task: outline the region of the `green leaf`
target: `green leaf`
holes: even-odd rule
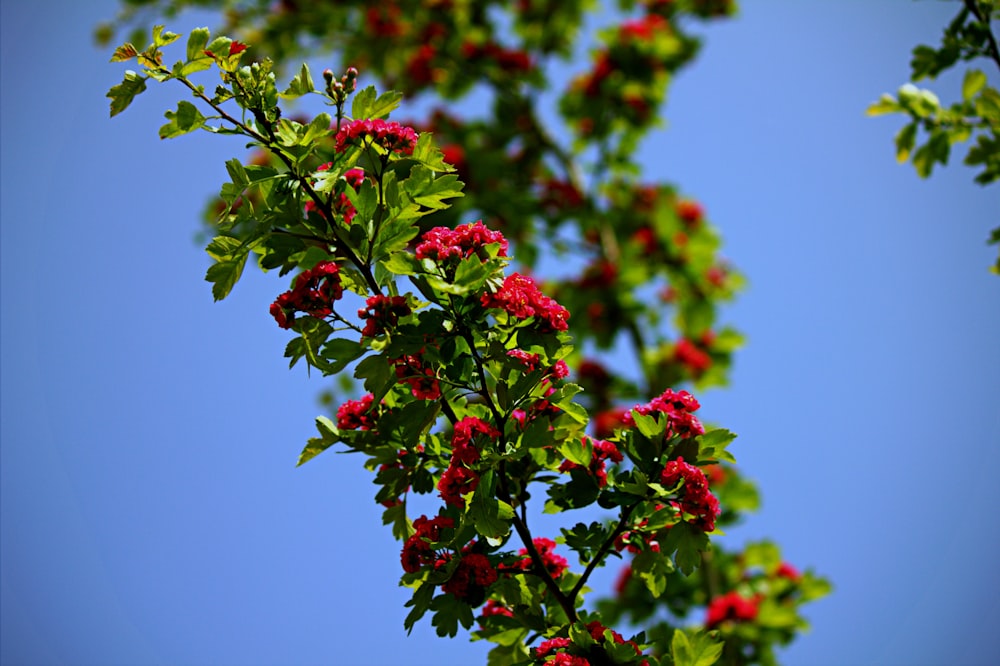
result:
[[[240,239],[228,236],[216,236],[209,244],[206,248],[206,252],[217,261],[222,261],[232,257],[239,252],[243,244]]]
[[[401,541],[407,539],[410,535],[410,531],[409,524],[407,520],[405,504],[396,504],[386,509],[383,513],[383,525],[392,525],[392,531],[394,538]]]
[[[469,508],[469,512],[477,532],[485,537],[501,538],[509,534],[511,527],[511,521],[514,516],[514,512],[511,505],[479,491],[485,488],[481,485],[476,491]]]
[[[675,563],[678,569],[686,576],[691,574],[701,563],[701,553],[707,550],[709,546],[709,541],[707,536],[703,531],[688,523],[681,521],[668,530],[664,545],[667,552],[672,552],[676,550]]]
[[[420,261],[412,254],[408,252],[395,252],[379,262],[390,272],[397,275],[413,275],[422,272],[422,266]]]
[[[469,604],[461,601],[451,594],[442,594],[432,600],[430,607],[435,613],[431,623],[436,627],[438,636],[445,637],[453,637],[457,634],[459,622],[465,628],[471,627],[474,621],[472,610]]]
[[[393,109],[397,108],[403,97],[402,93],[394,91],[386,91],[380,95],[372,102],[367,111],[366,118],[384,118],[388,116]]]
[[[153,27],[153,44],[157,47],[161,47],[169,44],[180,38],[180,34],[173,33],[168,31],[164,32],[164,25],[158,25]]]
[[[451,205],[443,202],[444,200],[464,196],[462,191],[463,185],[455,174],[440,175],[435,178],[432,171],[428,168],[418,164],[413,169],[409,178],[403,182],[406,191],[415,202],[427,208],[436,209],[446,209]]]
[[[707,432],[697,438],[699,449],[698,460],[720,460],[728,462],[735,462],[735,458],[727,451],[727,447],[737,436],[733,433],[724,429],[716,429]]]
[[[666,590],[668,577],[674,570],[674,566],[665,554],[647,548],[642,550],[633,558],[632,567],[633,573],[639,576],[654,598],[659,598]]]
[[[224,299],[231,291],[241,276],[249,253],[244,252],[231,259],[219,262],[209,267],[206,273],[205,280],[213,283],[212,291],[215,302]]]
[[[317,138],[329,134],[332,120],[328,113],[320,113],[311,121],[303,135],[298,142],[299,145],[307,146],[315,142]]]
[[[353,99],[351,113],[353,119],[366,119],[370,117],[370,110],[374,103],[376,98],[376,92],[374,86],[369,86],[356,93]]]
[[[674,662],[674,666],[710,666],[716,663],[722,653],[724,643],[705,632],[694,630],[685,631],[681,629],[676,629],[671,640],[671,652]]]
[[[322,357],[331,361],[324,370],[324,374],[334,374],[341,371],[351,362],[363,355],[366,350],[355,340],[340,338],[335,338],[329,340],[324,344],[320,353]]]
[[[200,59],[208,59],[204,54],[210,35],[210,30],[206,27],[192,29],[189,37],[186,49],[186,58],[188,62]]]
[[[412,607],[412,609],[403,622],[408,635],[415,624],[426,612],[429,608],[435,591],[435,585],[427,583],[423,583],[416,591],[410,600],[406,602],[405,607]]]
[[[582,438],[571,438],[559,446],[559,450],[566,459],[574,463],[583,467],[589,467],[592,457],[592,448],[584,444]]]
[[[870,116],[876,116],[901,111],[901,107],[894,97],[888,94],[883,94],[878,101],[870,105],[865,113]]]
[[[917,130],[916,122],[911,122],[903,127],[897,134],[895,138],[896,150],[896,155],[898,163],[903,163],[907,161],[914,146]]]
[[[192,103],[185,101],[180,101],[176,112],[167,111],[164,116],[170,121],[159,129],[159,135],[161,139],[173,138],[201,128],[205,122],[205,118]]]
[[[317,438],[310,438],[306,446],[300,454],[298,461],[296,466],[300,466],[310,460],[324,451],[336,442],[340,441],[338,429],[329,418],[322,416],[316,418],[316,424],[321,436]]]
[[[410,157],[424,166],[435,172],[444,173],[455,171],[454,167],[448,163],[444,161],[443,153],[434,144],[432,135],[428,131],[420,134],[416,145],[414,151]]]
[[[303,63],[299,73],[291,81],[287,89],[280,96],[289,99],[293,99],[315,91],[314,83],[309,69],[306,63]],[[329,129],[329,122],[326,127]]]
[[[371,355],[359,362],[354,372],[355,378],[363,379],[366,390],[373,394],[375,403],[379,402],[391,386],[395,377],[392,368],[384,356],[380,355]]]
[[[965,75],[962,86],[962,96],[964,101],[968,102],[986,85],[987,77],[982,71],[974,69],[970,69]]]
[[[113,117],[127,108],[135,97],[146,89],[146,77],[142,76],[131,70],[127,70],[122,83],[112,87],[105,96],[111,99],[110,108],[110,115]]]

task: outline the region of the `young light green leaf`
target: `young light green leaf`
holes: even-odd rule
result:
[[[164,31],[164,25],[158,25],[153,27],[153,44],[158,48],[169,44],[180,38],[180,34],[173,33],[168,31]]]
[[[686,632],[681,629],[676,629],[671,641],[671,652],[674,662],[674,666],[711,666],[716,663],[722,652],[724,644],[721,640],[716,639],[704,632],[693,630]]]
[[[384,118],[388,116],[393,109],[397,108],[403,97],[402,93],[394,91],[386,91],[380,95],[370,105],[365,116],[367,118]],[[354,117],[359,118],[356,114]]]
[[[986,75],[981,70],[971,69],[965,75],[962,86],[962,96],[964,101],[968,102],[986,85],[987,79]]]
[[[165,117],[170,121],[162,126],[158,132],[161,139],[173,138],[201,128],[205,122],[205,118],[191,102],[181,100],[178,104],[177,111],[165,111]]]
[[[300,72],[291,80],[287,89],[281,93],[281,97],[288,99],[293,99],[312,92],[316,89],[309,69],[306,63],[303,63]]]
[[[186,58],[188,62],[200,59],[207,58],[204,53],[207,44],[210,37],[210,30],[206,27],[194,28],[190,33],[186,48]]]
[[[353,99],[351,113],[353,119],[366,119],[370,117],[370,110],[376,99],[376,92],[374,86],[369,86],[357,92]]]

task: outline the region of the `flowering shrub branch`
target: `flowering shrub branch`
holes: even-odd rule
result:
[[[230,159],[208,251],[215,262],[206,275],[218,300],[230,293],[248,261],[295,277],[269,308],[275,323],[294,334],[284,355],[327,376],[351,372],[366,393],[340,402],[333,419],[320,416],[299,465],[335,445],[363,454],[375,480],[386,523],[401,542],[402,583],[413,590],[406,629],[430,612],[439,635],[455,636],[460,626],[495,644],[490,663],[695,664],[760,662],[804,625],[797,606],[826,592],[827,583],[806,573],[779,585],[761,580],[748,590],[723,567],[737,561],[709,539],[757,503],[755,489],[732,468],[731,433],[701,425],[694,396],[668,387],[688,380],[701,387],[721,382],[738,337],[732,330],[714,331],[715,301],[732,293],[739,280],[715,255],[718,242],[700,207],[666,186],[634,184],[630,153],[652,122],[671,71],[693,55],[695,43],[670,23],[681,10],[671,3],[646,2],[644,18],[608,32],[593,71],[572,83],[561,104],[579,142],[597,145],[600,164],[584,167],[578,149],[563,149],[544,131],[525,89],[544,82],[538,59],[481,36],[456,50],[424,47],[457,34],[436,24],[462,15],[415,11],[411,27],[392,12],[395,2],[366,12],[366,29],[382,32],[387,44],[369,39],[356,62],[380,66],[388,79],[398,57],[406,64],[401,87],[413,94],[432,84],[458,95],[473,79],[444,65],[450,53],[465,52],[471,71],[496,87],[500,123],[464,124],[440,112],[426,125],[389,119],[402,95],[357,87],[358,69],[324,73],[324,88],[316,89],[307,65],[280,91],[271,60],[242,64],[255,47],[199,28],[190,34],[185,58],[167,69],[161,50],[179,38],[157,27],[146,50],[123,44],[112,60],[139,62],[109,94],[113,116],[145,89],[146,80],[179,80],[210,115],[182,100],[159,133],[166,138],[201,130],[246,136],[259,151],[246,163]],[[553,287],[511,268],[511,247],[528,267],[538,252],[536,236],[570,221],[579,225],[578,244],[589,260],[582,274]],[[583,344],[608,348],[621,333],[633,340],[645,377],[641,388],[580,354]],[[602,508],[610,518],[563,528],[554,540],[528,528],[528,499],[544,491],[546,513]],[[541,54],[564,51],[561,40],[530,28],[557,17],[578,22],[573,3],[558,3],[539,15],[529,2],[521,4],[526,41]],[[616,598],[585,604],[585,589],[594,571],[624,551],[633,556]],[[665,339],[657,312],[636,293],[659,287],[663,301],[677,306],[678,338]],[[316,94],[334,111],[311,119],[287,117],[281,103]],[[436,514],[413,517],[407,510],[410,493],[440,497]],[[214,67],[222,80],[211,97],[190,76]],[[628,641],[609,627],[622,619],[649,627]],[[426,19],[421,46],[391,45]],[[695,3],[687,11],[706,16],[727,12],[725,2]],[[701,629],[680,627],[686,615],[702,605],[707,615]],[[488,224],[470,221],[473,209],[489,214]],[[576,574],[565,555],[574,553],[583,570]]]

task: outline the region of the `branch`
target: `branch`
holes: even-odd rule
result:
[[[976,0],[964,0],[964,4],[969,11],[985,28],[987,36],[987,49],[990,57],[997,65],[1000,69],[1000,48],[990,27],[989,17],[984,17],[980,9]]]
[[[535,546],[530,531],[520,517],[515,513],[513,520],[513,524],[527,551],[533,563],[536,575],[540,577],[546,587],[555,598],[571,623],[576,622],[577,618],[574,601],[578,590],[576,590],[568,597],[559,587],[545,566],[542,558]],[[509,491],[506,470],[505,461],[501,460],[498,471],[500,489],[499,498],[511,505],[511,497]]]

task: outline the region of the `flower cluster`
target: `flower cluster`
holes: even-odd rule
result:
[[[696,378],[708,370],[712,363],[712,358],[708,353],[696,345],[686,337],[681,337],[674,346],[673,361],[687,368],[691,373]]]
[[[713,598],[707,607],[706,627],[711,630],[726,621],[741,622],[750,622],[756,619],[760,600],[756,597],[746,598],[733,591],[726,594]]]
[[[366,299],[366,307],[358,310],[358,316],[366,321],[362,334],[363,337],[375,337],[383,333],[388,329],[395,326],[399,318],[408,315],[411,311],[404,296],[388,296],[377,294]]]
[[[508,243],[501,232],[489,230],[481,221],[473,223],[461,225],[453,229],[446,227],[434,227],[423,234],[421,243],[416,246],[415,252],[417,259],[430,259],[440,263],[466,258],[476,253],[482,259],[486,258],[480,251],[484,246],[494,243],[500,243],[498,256],[507,257]]]
[[[694,524],[708,533],[715,529],[715,519],[720,515],[720,508],[717,498],[710,492],[707,478],[699,468],[684,462],[683,457],[677,459],[667,462],[661,476],[661,483],[668,488],[674,487],[683,482],[678,491],[679,500],[673,504],[684,513],[697,517]]]
[[[483,602],[487,588],[498,580],[498,572],[485,554],[464,552],[457,566],[449,580],[442,584],[442,591],[452,594],[457,598],[473,606],[477,606]]]
[[[580,650],[569,638],[557,637],[543,641],[537,648],[532,648],[532,656],[537,662],[549,665],[570,666],[591,666],[591,661],[584,656],[572,654]],[[609,629],[599,622],[595,620],[585,626],[595,642],[599,645],[608,641],[618,645],[627,644],[632,646],[637,656],[643,654],[634,641],[626,641],[619,633]],[[607,663],[607,657],[602,655],[601,663]],[[640,664],[647,665],[648,661],[644,660]]]
[[[411,388],[411,393],[415,398],[423,400],[435,400],[441,396],[440,384],[433,368],[425,363],[420,353],[389,360],[394,365],[397,378],[409,384]]]
[[[402,568],[408,573],[416,573],[424,566],[436,565],[439,559],[437,553],[431,544],[442,541],[441,530],[454,527],[454,522],[451,518],[444,516],[438,516],[430,520],[424,515],[414,520],[413,525],[415,533],[405,541],[401,554],[401,560]]]
[[[494,42],[490,41],[483,44],[477,44],[470,42],[463,43],[461,48],[463,57],[470,61],[483,60],[493,61],[502,70],[506,73],[515,74],[528,72],[534,68],[530,55],[520,50],[506,48]]]
[[[370,392],[358,400],[349,400],[340,406],[337,411],[337,428],[344,430],[373,430],[376,417],[372,410],[374,396]]]
[[[464,508],[465,502],[462,496],[475,490],[479,482],[479,474],[470,467],[480,461],[482,442],[477,440],[477,435],[483,436],[489,441],[500,437],[500,432],[491,425],[476,417],[468,416],[455,423],[452,441],[452,454],[449,466],[444,472],[437,486],[442,498],[447,504]]]
[[[484,293],[481,299],[484,307],[502,309],[514,318],[523,319],[534,317],[539,331],[545,333],[568,330],[569,312],[553,299],[542,294],[533,279],[515,272],[506,278],[501,288],[496,293]]]
[[[606,460],[615,463],[621,463],[624,457],[614,443],[601,439],[595,439],[585,435],[582,439],[583,445],[591,447],[591,459],[588,469],[591,475],[596,479],[599,486],[604,488],[607,484]],[[559,468],[559,472],[566,472],[581,466],[569,460],[564,460]]]
[[[389,152],[394,152],[407,156],[412,154],[418,140],[418,135],[412,128],[404,126],[397,122],[378,119],[362,119],[344,122],[335,136],[336,144],[335,150],[342,153],[348,145],[376,145]]]
[[[303,312],[313,317],[322,318],[332,314],[332,303],[341,298],[343,292],[337,264],[329,261],[321,261],[313,269],[304,271],[296,277],[292,289],[279,295],[270,308],[270,312],[281,328],[289,329],[294,321],[296,312]]]
[[[559,578],[568,568],[568,562],[566,558],[555,553],[556,544],[553,540],[543,537],[537,537],[532,540],[533,544],[541,559],[543,565],[553,579]],[[527,548],[521,548],[518,553],[523,559],[505,568],[506,572],[512,570],[530,572],[534,567]]]
[[[632,410],[645,415],[661,414],[665,415],[668,421],[667,437],[678,436],[690,437],[704,434],[704,427],[693,413],[700,408],[699,402],[687,390],[676,391],[668,389],[645,405],[637,405]],[[631,426],[634,422],[631,412],[627,412],[624,417],[625,424]]]

